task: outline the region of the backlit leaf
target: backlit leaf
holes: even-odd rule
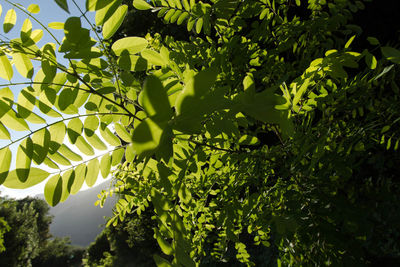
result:
[[[13,53],[13,60],[16,67],[16,68],[21,75],[22,76],[29,79],[33,77],[33,73],[34,71],[33,66],[30,60],[25,54],[21,53]]]
[[[6,180],[3,184],[5,187],[15,189],[25,189],[33,186],[40,183],[46,179],[49,175],[50,174],[46,171],[35,167],[32,167],[26,180],[23,182],[20,180],[16,172],[16,170],[11,171],[8,176]]]
[[[12,66],[7,56],[1,51],[0,52],[0,77],[9,81],[10,81],[13,76],[13,71]]]
[[[125,127],[118,123],[117,124],[116,122],[115,127],[116,132],[121,139],[128,143],[132,142],[132,140],[131,136],[125,128]]]
[[[44,194],[46,202],[50,205],[53,206],[57,205],[60,201],[61,200],[63,187],[62,178],[59,174],[55,174],[57,175],[52,176],[47,182],[44,189]]]
[[[14,9],[9,9],[6,14],[5,19],[4,17],[3,29],[5,33],[7,33],[13,28],[16,23],[17,17],[17,15]]]
[[[48,129],[44,128],[36,132],[32,135],[33,149],[33,153],[32,157],[35,163],[39,165],[40,164],[44,161],[47,155],[49,150],[50,140],[50,133]]]
[[[68,123],[68,127],[67,131],[69,139],[72,144],[75,144],[76,141],[79,136],[81,136],[83,128],[83,124],[81,120],[79,118],[75,118],[69,121],[71,122]]]
[[[103,37],[104,39],[108,39],[112,37],[121,25],[126,15],[128,10],[128,6],[127,5],[123,5],[118,7],[118,8],[108,20],[104,23],[103,28]]]
[[[153,76],[149,76],[146,80],[143,86],[143,89],[140,94],[139,98],[139,102],[143,107],[148,116],[155,118],[153,119],[161,122],[169,120],[172,116],[172,112],[166,92],[160,81],[157,77]]]
[[[133,5],[136,9],[141,10],[147,10],[152,8],[152,6],[144,0],[133,0]]]
[[[32,4],[28,6],[27,10],[31,13],[36,14],[40,12],[40,8],[39,5],[35,4]]]
[[[84,182],[86,174],[87,168],[88,167],[84,164],[79,164],[75,169],[75,175],[74,180],[71,186],[70,187],[70,194],[73,195],[79,192]]]
[[[149,42],[145,39],[140,37],[128,37],[120,39],[113,43],[112,48],[113,51],[116,55],[120,56],[123,51],[127,51],[130,54],[135,54],[140,52],[147,47],[148,43]]]
[[[97,158],[94,158],[96,159],[92,159],[88,164],[87,167],[86,180],[85,178],[86,184],[90,187],[92,187],[95,183],[98,177],[100,166],[99,167],[99,162]]]
[[[9,147],[5,147],[1,149],[0,150],[0,159],[1,157],[0,166],[0,185],[4,182],[9,172],[10,167],[11,163],[12,154],[10,149]]]
[[[75,144],[81,152],[85,154],[86,155],[90,156],[94,155],[94,150],[92,146],[85,140],[83,136],[79,136],[76,140]]]
[[[134,149],[138,155],[145,155],[154,151],[158,146],[160,142],[162,135],[163,129],[159,125],[149,118],[139,123],[133,130],[132,139],[132,143]]]
[[[64,156],[68,159],[74,161],[82,161],[83,159],[80,155],[71,150],[69,147],[64,144],[62,144],[58,150],[59,153]]]
[[[109,153],[106,153],[102,158],[100,164],[100,170],[103,177],[103,178],[107,178],[108,174],[109,175],[111,167],[111,157]]]
[[[16,173],[18,177],[21,182],[25,182],[27,180],[30,170],[33,154],[33,144],[32,139],[29,137],[22,141],[17,150],[16,163]]]

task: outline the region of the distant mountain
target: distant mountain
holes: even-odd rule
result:
[[[56,237],[64,237],[69,236],[73,245],[81,246],[85,247],[95,240],[96,237],[102,230],[106,221],[103,217],[110,217],[112,214],[112,209],[115,203],[115,197],[107,199],[103,208],[93,205],[98,198],[97,195],[103,190],[108,188],[110,182],[105,182],[90,189],[83,191],[71,196],[64,202],[50,208],[50,214],[54,216],[50,229],[51,234]],[[43,195],[37,197],[43,198]]]

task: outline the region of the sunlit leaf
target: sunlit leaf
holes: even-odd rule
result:
[[[99,173],[100,165],[99,167],[99,162],[97,158],[94,159],[93,159],[88,163],[87,167],[86,180],[85,178],[86,184],[90,187],[92,187],[95,183],[98,177]]]
[[[16,68],[21,75],[22,76],[26,78],[32,78],[33,76],[34,71],[33,66],[30,60],[25,54],[21,53],[13,53],[13,58]]]
[[[13,71],[12,66],[7,56],[1,51],[0,52],[0,77],[2,78],[10,81],[13,76]]]
[[[59,174],[55,174],[57,175],[52,176],[47,182],[44,189],[44,194],[46,202],[50,205],[53,206],[57,205],[60,201],[62,196],[63,187],[62,178]]]
[[[112,48],[113,51],[116,55],[120,56],[123,51],[127,51],[130,54],[135,54],[140,52],[147,47],[148,43],[149,42],[145,39],[140,37],[128,37],[120,39],[113,43]]]
[[[94,151],[93,147],[85,140],[83,136],[78,136],[76,140],[75,145],[77,146],[80,151],[86,155],[91,156],[95,154]]]
[[[146,80],[144,84],[143,89],[140,94],[139,99],[140,104],[142,105],[148,116],[153,118],[158,121],[166,121],[170,119],[172,115],[172,111],[169,102],[166,91],[157,77],[153,76],[149,76]]]
[[[6,14],[5,19],[4,17],[3,29],[5,33],[7,33],[15,26],[17,18],[17,15],[14,9],[9,9]]]
[[[40,8],[39,5],[35,4],[32,4],[28,6],[27,10],[31,13],[36,14],[40,12]]]
[[[0,185],[4,182],[9,172],[10,167],[11,165],[11,161],[12,155],[11,151],[9,147],[5,147],[1,149],[0,150],[0,158],[2,159],[0,162]]]
[[[111,157],[109,153],[106,153],[101,159],[100,166],[100,170],[103,177],[103,178],[107,178],[108,174],[109,175],[111,167]]]
[[[40,183],[46,179],[49,175],[50,174],[46,171],[38,168],[32,167],[27,178],[24,182],[22,182],[17,174],[16,170],[11,171],[8,176],[6,180],[3,184],[4,187],[15,189],[25,189],[33,186]]]
[[[40,164],[44,161],[47,155],[49,150],[50,140],[50,133],[48,129],[44,128],[36,132],[32,135],[33,149],[32,159],[33,159],[35,163],[39,165]]]
[[[121,25],[126,15],[128,10],[128,6],[127,5],[123,5],[118,7],[118,8],[106,22],[104,23],[103,28],[103,37],[104,39],[108,39],[112,37]]]
[[[152,8],[152,6],[144,0],[133,0],[133,5],[136,9],[141,10],[147,10]]]

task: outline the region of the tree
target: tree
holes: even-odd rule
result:
[[[49,266],[72,266],[79,265],[81,261],[83,250],[72,247],[69,240],[56,238],[52,239],[49,233],[49,229],[51,222],[51,217],[48,212],[50,208],[45,201],[35,198],[25,198],[20,200],[10,199],[2,197],[0,200],[0,217],[4,218],[4,222],[8,229],[3,236],[3,241],[4,249],[0,253],[0,259],[3,265],[8,266],[38,266],[42,267]]]
[[[146,211],[139,216],[135,213],[126,216],[125,220],[117,225],[105,228],[102,232],[90,246],[84,259],[85,266],[154,266],[152,255],[156,253],[161,253],[153,238],[153,228],[156,227],[156,222],[150,218],[154,215],[154,212]]]
[[[115,215],[107,224],[116,226],[131,212],[139,214],[150,208],[154,210],[156,224],[154,235],[164,255],[153,255],[158,266],[193,266],[207,262],[210,258],[222,262],[230,261],[232,251],[238,263],[251,266],[256,262],[256,253],[249,253],[251,245],[270,247],[278,254],[278,265],[351,265],[395,261],[399,260],[398,215],[385,211],[398,209],[400,205],[396,167],[400,162],[398,151],[399,137],[399,77],[400,51],[373,36],[363,37],[361,27],[351,24],[354,13],[365,8],[364,1],[220,0],[199,1],[191,0],[133,0],[133,7],[148,12],[153,11],[167,23],[184,25],[189,33],[183,38],[149,32],[145,37],[119,35],[113,39],[128,12],[128,5],[119,1],[88,0],[79,17],[71,16],[63,23],[53,23],[36,31],[32,29],[28,19],[21,31],[21,38],[1,42],[0,77],[11,81],[14,67],[27,81],[16,102],[9,86],[1,90],[0,137],[10,139],[14,131],[27,131],[25,137],[14,139],[1,150],[0,181],[9,188],[26,188],[48,179],[44,192],[47,201],[53,206],[79,191],[83,183],[93,186],[99,173],[105,178],[114,167],[114,190],[104,193],[98,204],[102,204],[108,194],[117,192],[122,195],[115,207]],[[64,30],[65,38],[39,48],[36,44],[43,31],[53,37],[52,29]],[[15,25],[15,11],[7,11],[3,28],[6,33]],[[34,20],[39,7],[33,4],[26,9],[13,5]],[[86,11],[95,11],[95,26],[86,18]],[[9,171],[13,154],[17,155],[15,170]],[[69,11],[67,1],[57,1],[62,9]],[[33,63],[36,59],[42,67],[34,73]],[[10,144],[19,145],[16,153],[11,153]],[[85,161],[75,150],[93,158]],[[54,169],[54,174],[41,168],[41,164]],[[356,47],[358,39],[367,46]],[[59,52],[68,63],[61,64]]]

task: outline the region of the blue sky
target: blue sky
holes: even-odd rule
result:
[[[67,13],[56,4],[53,0],[37,1],[18,0],[18,3],[27,8],[31,4],[39,4],[41,11],[34,16],[46,27],[51,22],[63,22],[70,16],[81,16],[80,12],[75,6],[72,1],[68,1],[70,12],[70,14]],[[0,195],[6,195],[17,198],[22,198],[29,195],[33,196],[37,194],[43,193],[44,186],[47,180],[44,181],[44,182],[28,189],[22,190],[16,190],[10,189],[0,186]],[[10,39],[15,38],[19,38],[19,32],[24,21],[28,16],[14,7],[17,13],[17,23],[11,31],[5,35],[0,36],[4,40],[6,36]],[[9,9],[13,7],[3,0],[0,0],[0,4],[2,8],[2,12],[0,18],[1,23],[0,28],[2,27],[5,15]],[[55,43],[54,39],[52,39],[50,35],[44,31],[44,35],[41,41],[37,44],[39,48],[49,42]],[[27,81],[19,75],[18,72],[14,69],[14,75],[12,81],[14,83]],[[54,30],[50,29],[59,41],[61,41],[64,35],[62,30]],[[25,86],[9,86],[16,97],[19,91]],[[82,0],[75,0],[80,5],[82,10],[86,10],[84,6],[86,1]],[[0,88],[6,87],[7,81],[0,78]],[[94,22],[94,12],[86,14],[90,21]],[[40,25],[35,22],[31,19],[33,25],[33,29],[37,29],[41,28]],[[9,142],[4,140],[0,140],[0,148],[8,144]],[[58,59],[62,64],[69,65],[63,60],[61,54]],[[12,134],[22,135],[23,137],[24,133],[18,133],[14,132]],[[17,146],[12,147],[13,155]],[[103,182],[103,178],[99,178],[98,183]],[[88,29],[90,25],[83,25]],[[38,64],[34,69],[40,68]],[[4,33],[1,29],[0,33]]]

